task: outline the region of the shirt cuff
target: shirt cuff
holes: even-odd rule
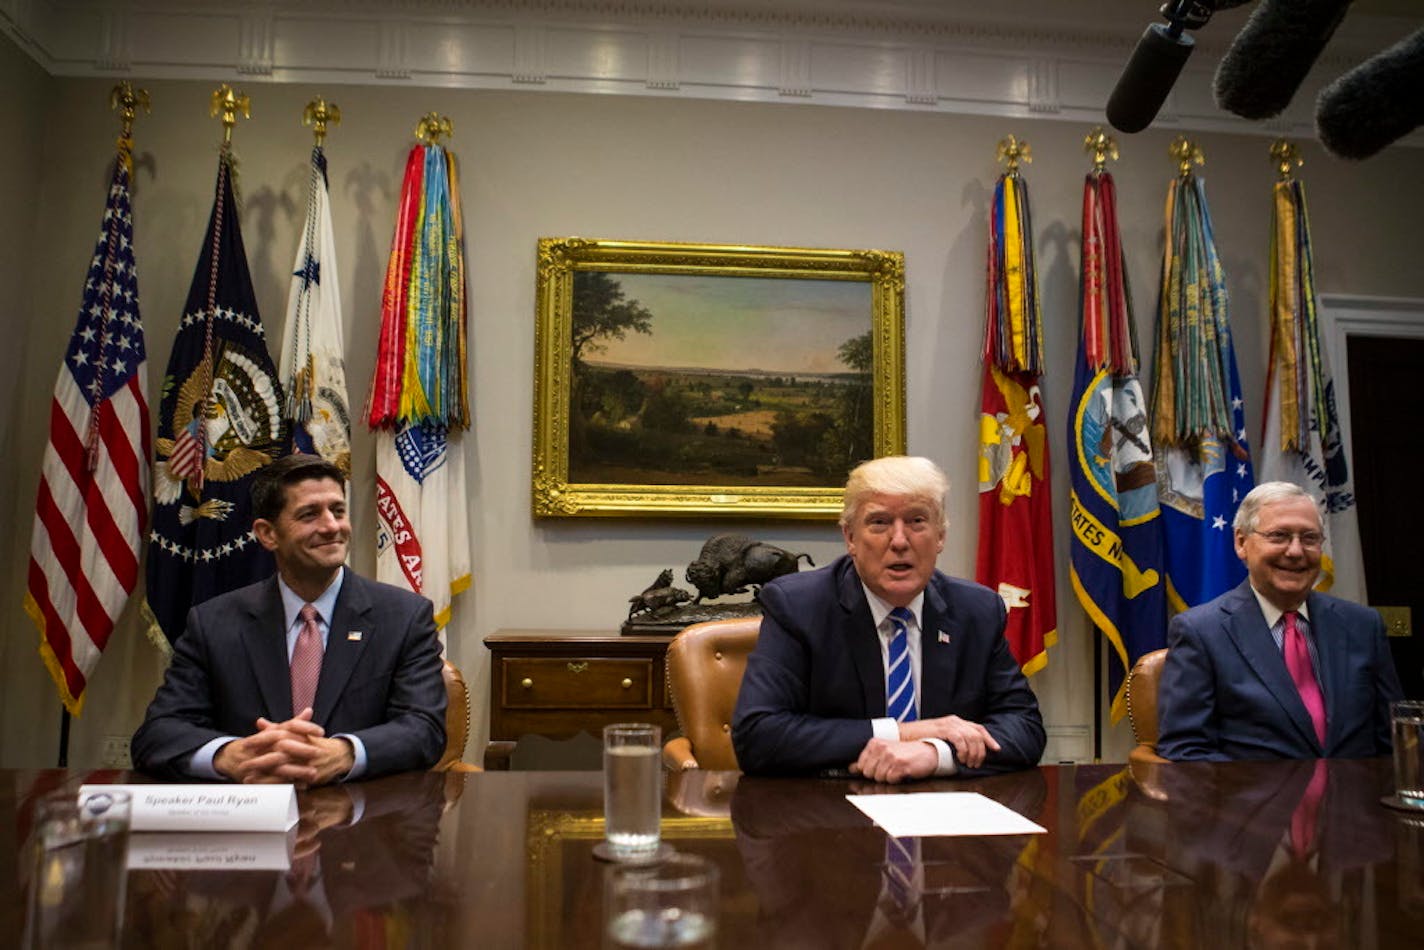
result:
[[[952,746],[944,740],[937,738],[925,738],[921,740],[931,745],[937,750],[939,761],[935,773],[935,777],[952,776],[957,772],[957,764],[954,758]]]
[[[873,737],[888,741],[900,741],[898,721],[892,717],[871,719]]]
[[[236,737],[222,736],[211,740],[199,748],[193,755],[189,762],[188,769],[191,775],[196,778],[217,781],[231,781],[228,777],[218,772],[213,764],[217,752],[229,742],[236,741]]]
[[[354,764],[347,774],[337,780],[343,782],[358,780],[363,776],[367,768],[367,757],[364,745],[359,738],[351,734],[336,734],[333,738],[345,739],[350,742],[353,748]]]

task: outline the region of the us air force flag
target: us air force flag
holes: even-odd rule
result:
[[[1125,674],[1141,655],[1165,646],[1166,614],[1161,522],[1146,401],[1137,377],[1137,354],[1115,207],[1115,190],[1110,174],[1096,171],[1085,181],[1079,343],[1068,428],[1071,514],[1070,577],[1077,600],[1110,645],[1108,668],[1112,720],[1116,722],[1126,713]]]
[[[351,471],[350,416],[344,367],[341,307],[324,150],[319,144],[312,151],[306,218],[293,269],[293,279],[290,286],[280,377],[287,398],[284,414],[289,424],[293,450],[318,455],[337,465],[349,479]]]
[[[1205,602],[1240,584],[1246,570],[1235,554],[1232,521],[1240,501],[1254,485],[1240,385],[1228,319],[1224,273],[1215,247],[1204,187],[1184,163],[1184,173],[1171,183],[1167,202],[1165,263],[1159,305],[1153,404],[1153,440],[1164,535],[1169,607],[1176,612]]]
[[[1305,488],[1321,508],[1326,532],[1318,589],[1364,603],[1366,592],[1355,500],[1336,405],[1327,352],[1320,338],[1309,225],[1302,183],[1292,179],[1275,184],[1272,242],[1271,301],[1271,339],[1266,392],[1265,428],[1261,448],[1262,480],[1285,480]]]
[[[154,472],[155,507],[147,563],[147,609],[169,645],[182,633],[187,609],[218,594],[249,584],[274,572],[272,557],[251,535],[250,483],[254,472],[285,452],[282,396],[268,350],[249,275],[232,188],[230,155],[225,146],[219,162],[215,199],[201,253],[163,381]]]

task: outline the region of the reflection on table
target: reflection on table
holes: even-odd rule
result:
[[[965,782],[928,782],[894,790],[845,780],[756,779],[731,773],[693,772],[669,776],[662,825],[666,841],[715,861],[723,877],[719,945],[725,948],[915,946],[1395,946],[1417,944],[1424,929],[1424,818],[1390,810],[1378,802],[1392,785],[1389,760],[1305,762],[1053,767]],[[602,835],[601,780],[597,773],[414,774],[300,795],[304,824],[288,841],[289,867],[264,870],[131,870],[125,914],[126,945],[138,947],[341,946],[598,947],[602,926],[603,867],[590,854]],[[848,793],[913,794],[926,791],[976,791],[1045,826],[1045,835],[892,840],[845,800]],[[86,780],[81,773],[0,772],[0,821],[10,859],[0,865],[0,933],[21,933],[27,809],[43,790]]]

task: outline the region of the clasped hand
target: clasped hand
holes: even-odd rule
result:
[[[323,728],[312,721],[312,711],[309,706],[287,721],[276,723],[261,717],[256,720],[257,733],[225,744],[214,757],[213,766],[220,774],[240,783],[291,783],[301,788],[326,784],[347,773],[355,762],[351,744],[343,739],[326,738]]]
[[[964,767],[977,768],[982,765],[989,751],[999,751],[1000,745],[984,726],[953,716],[899,723],[899,742],[872,738],[864,748],[856,762],[851,764],[850,771],[879,782],[897,783],[904,780],[928,777],[937,770],[939,759],[938,749],[923,739],[936,738],[948,742],[953,748],[956,762]]]

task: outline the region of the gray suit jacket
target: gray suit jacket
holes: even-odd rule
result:
[[[444,716],[447,699],[441,673],[442,661],[430,601],[413,593],[368,580],[347,569],[334,609],[314,705],[314,719],[331,735],[344,732],[359,737],[367,753],[366,779],[398,771],[429,768],[439,760],[445,744]],[[153,776],[178,780],[191,778],[186,768],[194,752],[215,737],[252,735],[257,717],[282,722],[293,715],[281,600],[275,576],[192,607],[164,680],[131,743],[135,769]]]
[[[1171,760],[1217,760],[1291,758],[1361,758],[1391,753],[1389,702],[1403,697],[1380,615],[1375,610],[1312,591],[1306,602],[1318,659],[1318,675],[1326,707],[1327,729],[1324,747],[1317,739],[1311,721],[1248,581],[1212,601],[1176,616],[1168,628],[1168,648],[1159,691],[1159,754]]]
[[[848,768],[872,736],[871,719],[886,715],[884,660],[867,599],[851,558],[843,556],[825,568],[778,577],[757,594],[765,612],[756,646],[748,661],[732,723],[732,739],[739,764],[749,774],[791,774]],[[1037,701],[1004,640],[1005,610],[1002,599],[988,588],[935,571],[925,591],[922,613],[921,659],[923,683],[917,684],[922,719],[953,715],[982,724],[1001,745],[977,770],[959,769],[963,776],[1032,767],[1039,762],[1046,740]]]

